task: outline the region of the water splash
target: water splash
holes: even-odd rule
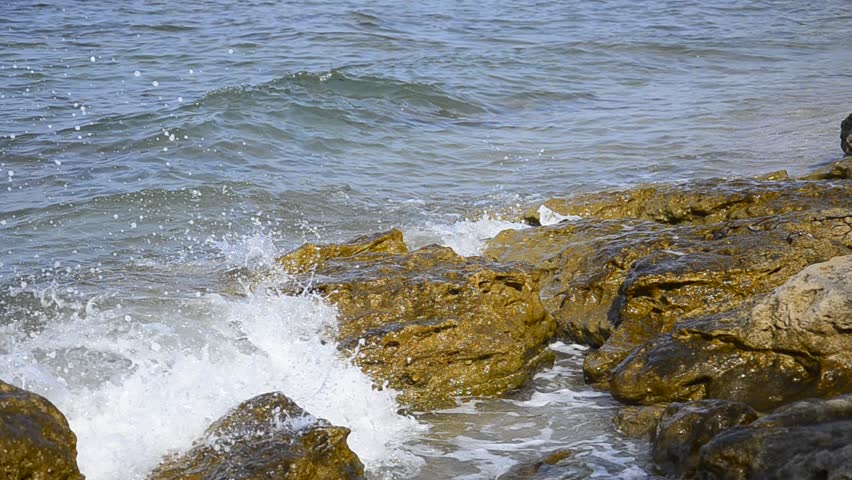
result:
[[[414,419],[398,414],[394,391],[374,391],[371,380],[339,353],[333,340],[337,311],[317,298],[280,296],[260,293],[243,298],[232,298],[214,294],[168,301],[158,300],[156,309],[140,300],[98,308],[97,299],[70,317],[54,319],[38,333],[14,336],[17,341],[6,341],[0,350],[0,377],[50,398],[66,415],[78,438],[78,463],[89,479],[142,478],[168,453],[188,448],[212,421],[249,397],[272,391],[282,391],[312,414],[353,430],[348,443],[370,470],[395,479],[387,471],[414,472],[421,461],[401,447],[401,443],[423,428]],[[15,326],[7,326],[8,333],[14,334]]]

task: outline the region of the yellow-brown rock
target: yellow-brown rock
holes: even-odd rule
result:
[[[63,414],[51,403],[43,397],[0,381],[0,478],[14,480],[80,480],[84,478],[79,472],[76,462],[76,437],[70,428]]]
[[[341,348],[353,354],[357,364],[380,385],[385,384],[402,392],[399,400],[419,408],[430,408],[452,404],[454,397],[498,395],[520,387],[539,365],[553,358],[546,345],[555,331],[555,324],[540,302],[537,277],[518,265],[500,264],[476,257],[461,257],[447,247],[430,246],[408,253],[373,253],[324,259],[315,269],[310,288],[337,306],[339,313],[338,338]]]
[[[653,184],[622,191],[585,194],[567,198],[553,198],[541,204],[560,215],[602,219],[644,219],[671,225],[684,223],[697,224],[711,224],[729,220],[759,217],[806,210],[822,210],[834,207],[848,207],[852,187],[845,183],[794,181],[786,182],[739,179],[735,180],[712,179],[682,184]],[[852,156],[826,168],[832,173],[824,175],[814,172],[815,178],[844,178],[843,173],[848,171]],[[524,214],[524,218],[533,225],[539,224],[538,204]]]
[[[294,480],[324,480],[328,479],[351,480],[363,479],[364,466],[347,445],[348,429],[331,425],[325,420],[313,417],[283,394],[275,392],[261,395],[244,402],[212,424],[191,449],[184,454],[167,459],[150,474],[149,480],[264,480],[269,479]]]
[[[396,228],[386,232],[370,235],[361,236],[349,242],[340,244],[317,245],[309,243],[279,258],[278,262],[282,264],[286,270],[292,273],[306,273],[323,267],[328,259],[335,258],[354,257],[371,254],[382,253],[406,253],[408,249],[403,240],[402,232]]]
[[[612,368],[637,346],[659,334],[670,331],[676,322],[704,315],[728,311],[777,286],[808,265],[852,252],[852,183],[846,181],[826,182],[762,182],[750,180],[727,182],[716,180],[677,186],[666,185],[642,187],[624,192],[580,196],[570,200],[556,200],[545,203],[561,215],[581,215],[589,217],[566,221],[550,226],[501,232],[487,247],[483,253],[496,261],[524,261],[541,274],[542,301],[558,323],[558,336],[599,347],[586,358],[585,373],[592,382],[606,382]]]
[[[829,397],[852,392],[852,254],[809,266],[749,307],[680,323],[668,334],[658,336],[634,351],[614,369],[610,384],[614,397],[625,402],[650,404],[663,402],[718,398],[739,401],[764,411],[795,400],[810,397]]]

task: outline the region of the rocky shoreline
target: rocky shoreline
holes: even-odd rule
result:
[[[626,405],[614,420],[621,432],[651,438],[654,461],[662,474],[675,478],[852,478],[852,156],[796,180],[779,171],[758,179],[700,181],[684,185],[651,185],[624,191],[549,200],[522,215],[531,228],[504,231],[488,242],[481,257],[462,257],[446,247],[428,246],[410,252],[397,229],[334,245],[306,245],[278,259],[292,280],[280,285],[281,293],[318,293],[339,309],[338,344],[379,387],[399,390],[402,407],[426,411],[452,404],[459,397],[498,396],[518,388],[554,358],[547,346],[554,338],[594,346],[584,361],[585,379]],[[166,459],[150,479],[272,478],[363,478],[364,467],[346,444],[347,430],[311,416],[278,391],[248,400],[212,424],[205,435],[184,456]],[[0,382],[0,447],[5,451],[0,468],[7,478],[82,479],[74,461],[76,440],[62,414],[43,398]],[[500,478],[557,479],[560,465],[573,461],[569,454],[542,452],[541,462],[518,466]]]

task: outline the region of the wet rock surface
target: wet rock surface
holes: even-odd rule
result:
[[[778,471],[768,467],[738,476],[701,457],[707,446],[734,426],[752,422],[758,414],[810,397],[832,398],[852,391],[852,184],[850,179],[851,156],[794,181],[783,171],[753,180],[713,180],[682,185],[651,185],[620,192],[582,195],[567,199],[552,199],[524,214],[533,229],[502,232],[487,244],[484,254],[495,261],[525,262],[541,276],[541,301],[558,322],[558,336],[599,348],[589,353],[584,364],[585,379],[611,391],[616,399],[629,404],[614,419],[615,428],[629,436],[658,436],[653,455],[666,474],[686,478],[847,478],[844,468],[835,466],[849,452],[823,446],[820,435],[831,437],[838,426],[807,427],[805,438],[812,436],[818,447]],[[748,454],[753,459],[776,455],[774,438],[753,441]],[[667,410],[653,433],[662,404],[686,401]],[[745,453],[736,461],[749,465]],[[838,477],[825,476],[824,472],[840,472]],[[829,468],[819,474],[818,464]]]
[[[745,404],[721,400],[704,400],[688,403],[673,403],[663,412],[653,445],[653,458],[657,465],[667,474],[688,477],[694,475],[699,458],[699,449],[721,432],[738,425],[748,424],[757,419],[757,413]]]
[[[401,391],[401,402],[427,409],[451,404],[456,396],[484,396],[500,394],[520,387],[540,365],[553,359],[546,342],[554,335],[555,324],[540,302],[537,277],[518,265],[501,264],[477,257],[461,257],[447,247],[429,246],[413,252],[396,253],[368,248],[349,256],[328,256],[311,268],[312,277],[297,280],[297,284],[309,284],[309,290],[321,294],[339,309],[338,341],[343,349],[353,354],[357,364],[377,381]],[[396,230],[356,243],[387,245],[401,237]],[[303,258],[301,249],[282,257],[281,263],[287,267],[292,258]]]
[[[852,157],[848,157],[816,170],[803,178],[807,180],[820,180],[843,179],[848,179],[852,178]],[[852,142],[852,134],[846,138],[848,142]]]
[[[51,403],[43,397],[0,381],[0,477],[6,479],[25,480],[80,480],[84,478],[79,472],[76,462],[76,436],[71,430],[63,414]]]
[[[852,391],[852,256],[842,256],[823,263],[811,265],[750,307],[678,324],[670,334],[662,335],[642,345],[614,370],[610,385],[615,398],[632,403],[653,403],[718,398],[740,401],[764,411],[788,402],[811,396],[829,397]]]
[[[606,221],[587,219],[534,229],[502,232],[490,244],[485,254],[498,261],[526,261],[539,271],[542,279],[541,295],[545,305],[557,321],[559,336],[601,348],[589,355],[585,369],[592,382],[606,381],[611,370],[637,346],[659,334],[670,331],[676,322],[704,315],[728,311],[777,286],[807,265],[852,252],[852,209],[837,208],[813,212],[796,212],[759,218],[725,221],[717,224],[672,226],[646,220],[627,219]],[[852,184],[843,192],[847,205],[852,197]]]
[[[252,398],[236,407],[209,427],[202,438],[196,441],[193,447],[184,454],[167,459],[150,474],[149,480],[212,480],[216,479],[245,480],[265,479],[310,480],[331,479],[354,480],[363,478],[364,468],[357,456],[350,450],[346,442],[349,429],[333,426],[325,420],[313,417],[282,393],[269,393]]]
[[[574,454],[571,450],[557,450],[546,455],[538,461],[528,463],[524,463],[513,466],[509,471],[498,477],[498,480],[539,480],[580,478],[582,477],[571,476],[566,470],[565,466],[561,464],[572,458]]]
[[[652,406],[625,406],[620,409],[613,419],[613,425],[617,431],[628,437],[639,438],[645,438],[653,440],[656,435],[658,424],[666,408],[662,406],[650,405]]]
[[[852,113],[841,122],[841,148],[845,155],[852,155]]]
[[[702,479],[737,480],[766,478],[779,479],[852,479],[852,394],[829,400],[812,399],[787,405],[745,426],[735,427],[722,432],[700,449],[700,457],[696,468]]]

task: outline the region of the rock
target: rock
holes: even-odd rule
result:
[[[498,261],[526,261],[540,273],[542,302],[558,322],[558,336],[601,348],[586,357],[585,373],[592,382],[605,382],[612,368],[637,346],[660,333],[669,332],[676,321],[730,310],[750,300],[756,294],[766,293],[806,266],[852,251],[852,209],[837,208],[825,211],[795,212],[751,219],[732,220],[710,225],[667,225],[646,220],[603,220],[587,219],[525,230],[504,231],[490,242],[484,254]],[[847,193],[852,197],[852,184]]]
[[[846,157],[846,158],[816,170],[803,178],[805,180],[821,180],[844,179],[848,179],[852,178],[852,157]],[[852,139],[852,135],[848,138]]]
[[[845,182],[760,181],[746,180],[732,181],[711,180],[684,185],[652,185],[621,192],[584,195],[544,202],[560,216],[580,215],[585,218],[532,229],[505,231],[489,242],[483,254],[497,261],[524,261],[541,274],[542,302],[557,321],[559,336],[599,348],[587,357],[584,370],[590,382],[605,383],[613,367],[637,346],[659,334],[671,331],[675,322],[736,308],[756,295],[766,293],[809,264],[852,252],[852,184]]]
[[[645,185],[624,191],[594,193],[578,195],[570,198],[556,198],[545,201],[544,206],[561,216],[577,216],[602,220],[625,219],[642,219],[670,225],[684,224],[707,225],[732,220],[761,217],[799,211],[821,210],[833,207],[848,207],[851,186],[817,182],[789,182],[746,180],[731,180],[711,179],[676,185],[666,184]],[[523,214],[524,220],[533,225],[539,225],[538,204]]]
[[[614,397],[624,402],[653,404],[662,402],[720,398],[744,402],[759,410],[765,411],[791,401],[813,396],[826,397],[852,392],[852,254],[809,266],[750,307],[679,323],[671,333],[658,336],[634,351],[614,369],[610,384]]]
[[[684,477],[693,476],[699,457],[699,449],[721,432],[734,426],[748,424],[757,419],[757,413],[745,404],[721,400],[704,400],[688,403],[672,403],[662,414],[652,449],[654,461],[666,474]]]
[[[324,258],[311,278],[310,289],[322,295],[339,309],[338,340],[342,349],[354,355],[355,362],[380,385],[385,384],[402,392],[398,400],[423,409],[450,405],[458,395],[484,396],[497,395],[520,387],[539,366],[552,360],[554,354],[546,347],[555,330],[555,324],[540,302],[537,277],[518,265],[496,263],[479,257],[461,257],[447,247],[429,246],[410,253],[374,253]],[[296,285],[309,284],[297,276]]]
[[[553,478],[566,478],[561,470],[553,467],[565,459],[572,457],[574,453],[570,450],[564,449],[551,452],[538,461],[517,464],[511,468],[505,473],[498,477],[498,480],[541,480]],[[555,473],[556,477],[549,475]],[[550,471],[555,469],[555,472]]]
[[[210,426],[202,437],[184,454],[167,459],[150,474],[149,480],[257,480],[273,478],[291,480],[340,479],[347,480],[363,479],[364,467],[358,458],[349,448],[346,442],[349,432],[347,428],[332,426],[325,420],[313,417],[283,394],[275,392],[261,395],[242,403]]]
[[[373,254],[390,253],[406,253],[408,249],[403,240],[403,233],[396,228],[389,231],[360,237],[349,242],[341,244],[332,244],[321,246],[309,243],[277,259],[290,273],[303,273],[322,268],[327,260],[334,258],[355,257]]]
[[[701,448],[696,470],[701,472],[701,479],[735,480],[758,479],[852,479],[852,394],[830,400],[806,400],[782,407],[771,414],[757,420],[746,426],[735,427],[722,432]]]
[[[666,407],[653,405],[651,406],[628,406],[620,408],[613,419],[613,424],[616,430],[628,437],[653,439],[656,435],[658,424],[662,415]]]
[[[852,113],[841,122],[841,148],[845,155],[852,155]]]
[[[764,181],[778,181],[787,180],[790,178],[788,172],[784,169],[776,171],[756,177],[755,180]]]
[[[26,480],[79,480],[84,478],[79,472],[76,462],[76,436],[71,430],[64,415],[51,403],[43,397],[0,381],[0,462],[0,477],[5,479]]]

